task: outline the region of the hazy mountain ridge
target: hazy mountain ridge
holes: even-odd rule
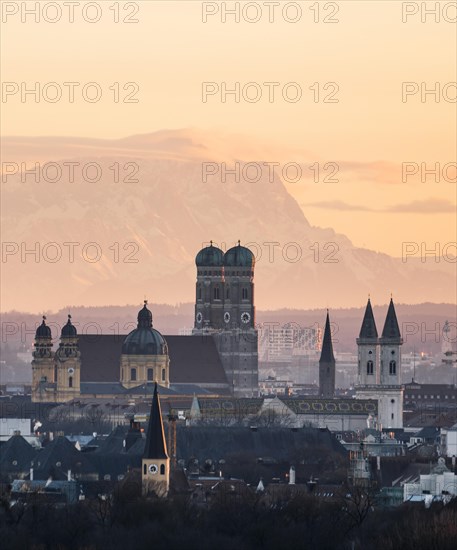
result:
[[[3,212],[3,240],[31,249],[35,243],[57,243],[63,257],[53,264],[41,255],[37,264],[30,254],[21,263],[19,251],[3,262],[3,286],[2,309],[46,310],[59,308],[69,303],[93,305],[136,303],[146,295],[149,299],[173,304],[193,300],[195,276],[194,256],[210,238],[226,249],[240,240],[250,245],[257,256],[256,277],[256,303],[261,308],[300,307],[344,307],[363,302],[370,291],[380,303],[385,303],[391,291],[401,302],[454,302],[456,265],[444,261],[437,267],[433,258],[425,264],[414,261],[403,262],[388,255],[354,247],[348,238],[329,229],[310,226],[298,204],[277,176],[271,184],[267,171],[256,183],[225,181],[213,176],[204,184],[202,176],[202,158],[209,160],[220,156],[220,148],[214,153],[201,142],[198,134],[165,131],[147,136],[135,136],[121,140],[97,140],[37,138],[6,138],[4,145],[4,162],[17,162],[22,148],[24,162],[32,159],[35,150],[37,162],[51,159],[63,165],[64,159],[86,164],[96,162],[102,170],[102,180],[92,183],[82,180],[81,169],[75,168],[75,181],[34,182],[29,173],[24,184],[20,175],[10,176],[2,184]],[[100,260],[94,263],[81,258],[82,246],[96,241],[103,251]],[[128,182],[121,181],[132,171],[121,169],[128,161],[139,166]],[[79,242],[72,264],[65,242]],[[113,164],[120,163],[120,182],[114,183]],[[64,156],[51,158],[52,145]],[[95,254],[93,246],[87,253]],[[297,252],[302,256],[295,262]]]

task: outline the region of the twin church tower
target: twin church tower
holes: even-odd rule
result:
[[[258,395],[258,332],[255,325],[254,290],[254,274],[255,258],[252,252],[238,241],[238,245],[224,252],[212,243],[197,254],[196,259],[197,272],[195,312],[193,335],[211,335],[214,339],[230,386],[234,394],[239,397],[250,397]]]
[[[392,298],[389,304],[381,338],[378,334],[370,299],[368,300],[359,336],[356,341],[358,348],[358,382],[355,389],[357,399],[372,399],[378,401],[378,410],[377,423],[379,428],[401,428],[403,424],[403,392],[401,372],[401,347],[403,342]],[[335,398],[335,372],[336,368],[333,350],[329,317],[327,313],[321,356],[319,363],[319,395],[323,398]]]

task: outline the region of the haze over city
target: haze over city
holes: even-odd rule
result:
[[[188,549],[193,550],[395,550],[455,550],[457,515],[457,35],[457,2],[356,0],[279,2],[172,0],[45,2],[0,2],[1,144],[0,534],[4,550]]]

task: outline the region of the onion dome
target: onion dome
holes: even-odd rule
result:
[[[69,313],[67,323],[63,327],[61,333],[61,338],[73,338],[77,337],[77,331],[75,327],[71,322],[71,316]]]
[[[144,306],[138,313],[138,323],[137,328],[128,334],[123,343],[122,350],[122,355],[168,355],[168,350],[167,344],[161,333],[152,328],[152,313],[147,307],[147,302],[145,299]]]
[[[224,254],[222,250],[217,247],[213,246],[212,241],[210,241],[210,245],[206,247],[199,251],[195,259],[196,267],[222,267],[224,260]]]
[[[52,338],[51,329],[46,324],[46,316],[43,316],[42,324],[37,328],[35,336],[36,339],[50,339]]]
[[[226,252],[224,258],[224,265],[228,267],[238,267],[253,268],[255,263],[255,259],[254,255],[248,248],[241,246],[240,242],[239,240],[237,246],[233,247]]]

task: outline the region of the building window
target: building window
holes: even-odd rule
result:
[[[394,413],[391,414],[391,418],[393,421],[394,417]]]
[[[131,377],[130,375],[131,381],[136,381],[137,379],[137,373],[136,368],[131,368]]]
[[[73,378],[71,375],[69,378],[69,387],[72,388],[73,386]]]
[[[373,361],[369,360],[367,363],[367,375],[373,375],[374,370],[374,366]]]
[[[148,381],[152,381],[153,379],[153,368],[148,368],[147,371],[147,379]]]
[[[147,471],[147,466],[148,465],[144,464],[143,469],[144,475],[146,475]]]
[[[220,291],[219,287],[215,287],[214,290],[214,299],[219,300],[220,298]]]
[[[248,298],[248,290],[245,288],[243,288],[242,291],[242,298],[243,300],[247,300]]]
[[[199,285],[197,293],[197,297],[200,301],[202,298],[202,290],[200,286]]]
[[[226,299],[229,299],[230,297],[230,291],[228,286],[226,289]]]
[[[165,368],[163,368],[162,371],[162,381],[165,381],[166,377],[165,379],[166,371],[165,373]]]
[[[160,473],[161,475],[165,475],[165,466],[163,463],[160,467]]]
[[[391,360],[389,364],[389,374],[392,375],[396,375],[396,362],[395,360]]]

